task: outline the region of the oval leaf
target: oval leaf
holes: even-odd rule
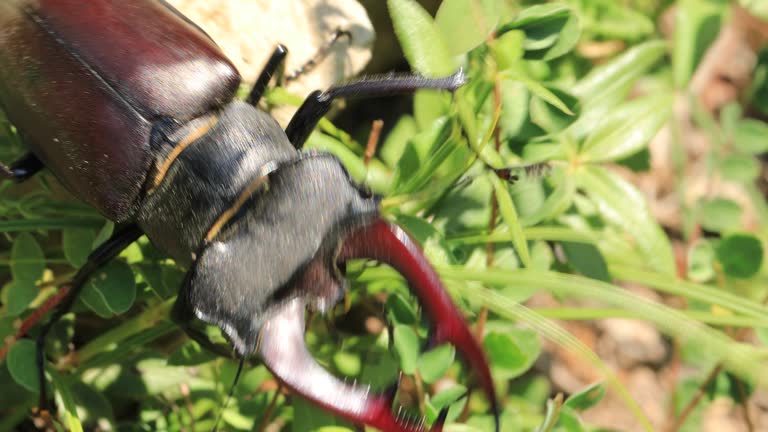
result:
[[[39,386],[35,356],[36,348],[34,342],[28,339],[21,339],[12,346],[8,353],[6,362],[9,371],[14,381],[31,392],[39,393]]]
[[[577,393],[570,396],[563,405],[579,411],[586,410],[596,405],[604,396],[606,392],[606,388],[602,382],[598,382]]]
[[[728,155],[720,161],[720,165],[719,170],[724,179],[730,180],[746,184],[753,182],[759,177],[761,170],[760,164],[755,157],[747,155]]]
[[[38,243],[32,235],[28,233],[21,233],[14,241],[11,251],[11,273],[14,280],[19,280],[28,281],[33,283],[40,279],[45,268],[45,258],[42,250]]]
[[[91,229],[67,229],[63,231],[62,240],[63,253],[72,266],[78,268],[85,264],[92,249],[92,246],[97,237]]]
[[[400,359],[400,369],[407,374],[413,374],[416,367],[419,354],[419,340],[417,335],[410,327],[402,325],[397,325],[394,329],[394,337],[393,341],[394,347]]]
[[[402,47],[405,56],[411,66],[417,71],[425,76],[436,77],[447,76],[454,72],[456,68],[445,43],[431,16],[416,2],[412,0],[388,0],[387,2],[396,35]]]
[[[15,280],[11,282],[7,292],[7,296],[6,314],[9,316],[16,316],[25,311],[27,307],[36,297],[39,291],[34,282],[23,280]]]
[[[498,21],[499,11],[499,0],[444,0],[436,13],[435,23],[452,54],[457,55],[464,54],[482,43],[494,29]],[[456,29],[463,29],[457,32]]]
[[[418,360],[417,367],[424,382],[431,384],[443,377],[454,361],[455,357],[455,348],[450,345],[441,345],[423,354]]]
[[[135,276],[129,265],[121,261],[113,261],[95,274],[84,290],[82,297],[84,302],[95,312],[101,316],[106,317],[126,312],[132,305],[136,296]]]
[[[768,140],[765,138],[768,137],[768,124],[759,120],[749,119],[739,121],[734,131],[733,141],[736,147],[745,152],[752,154],[760,154],[768,152]]]
[[[581,168],[574,172],[578,188],[584,191],[596,205],[599,212],[606,221],[620,228],[632,237],[634,244],[646,259],[646,265],[664,274],[675,274],[675,263],[670,242],[648,208],[643,195],[632,185],[614,173],[599,166],[592,165]]]
[[[589,243],[563,242],[561,244],[569,264],[578,272],[590,278],[607,282],[611,281],[608,271],[607,265],[605,260],[597,247]]]
[[[588,137],[582,148],[582,160],[600,162],[613,161],[631,156],[647,146],[650,141],[667,122],[672,113],[672,96],[666,97],[655,96],[631,102],[609,114],[593,133]]]
[[[538,357],[541,350],[541,346],[539,338],[534,332],[524,329],[513,329],[505,333],[495,332],[491,332],[483,339],[483,345],[490,358],[495,374],[501,375],[506,379],[512,379],[524,373],[531,367]]]
[[[762,244],[759,239],[751,235],[745,234],[733,234],[722,239],[716,247],[716,253],[718,260],[721,264],[727,276],[738,278],[749,278],[757,274],[762,264],[764,255]]]
[[[716,198],[701,203],[700,210],[700,222],[703,227],[709,231],[718,232],[724,231],[739,226],[742,210],[736,202],[722,198]]]
[[[491,176],[498,205],[499,211],[505,224],[506,224],[512,235],[512,242],[521,261],[527,268],[530,264],[530,255],[527,240],[524,233],[513,202],[507,187],[495,174]]]

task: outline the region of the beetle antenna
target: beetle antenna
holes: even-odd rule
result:
[[[284,78],[286,83],[290,82],[313,70],[318,64],[324,60],[336,45],[340,39],[344,38],[351,42],[352,40],[352,35],[350,31],[338,27],[334,32],[329,40],[322,46],[318,50],[315,55],[298,68],[289,74]]]
[[[239,380],[242,372],[245,360],[245,357],[241,357],[238,366],[233,382],[228,392],[227,397],[222,407],[219,412],[213,429],[211,430],[214,432],[218,432],[218,425],[220,422],[224,411],[228,405],[233,395],[235,387]]]

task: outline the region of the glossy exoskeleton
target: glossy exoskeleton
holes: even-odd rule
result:
[[[43,368],[43,341],[52,324],[67,311],[92,273],[143,234],[188,270],[172,316],[194,338],[209,347],[212,342],[188,324],[195,318],[220,327],[233,343],[236,354],[243,358],[257,353],[274,375],[296,393],[347,419],[388,431],[417,431],[421,426],[398,420],[392,412],[392,401],[364,388],[343,384],[318,365],[306,350],[303,334],[306,307],[325,312],[343,296],[343,264],[351,258],[372,258],[391,265],[406,278],[432,323],[432,342],[453,343],[469,363],[497,414],[493,383],[484,353],[418,247],[400,228],[379,218],[378,198],[353,182],[335,156],[299,150],[335,97],[373,97],[428,88],[454,90],[465,82],[461,72],[447,78],[431,79],[409,75],[363,79],[310,95],[284,130],[266,113],[255,107],[287,52],[278,46],[246,101],[233,100],[241,78],[236,70],[204,32],[162,0],[3,0],[0,4],[0,104],[31,153],[10,166],[0,166],[0,176],[21,182],[45,166],[75,195],[124,227],[95,251],[69,285],[70,292],[41,330],[37,343],[42,405],[46,402]]]

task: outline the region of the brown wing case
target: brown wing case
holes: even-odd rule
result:
[[[112,220],[128,219],[144,181],[151,159],[149,139],[153,122],[163,118],[172,118],[183,122],[223,105],[233,97],[240,82],[239,74],[208,36],[163,2],[152,0],[1,0],[0,5],[0,104],[35,155],[77,196],[91,204]]]

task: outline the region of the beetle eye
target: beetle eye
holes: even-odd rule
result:
[[[358,192],[361,198],[364,199],[370,199],[374,196],[373,192],[367,185],[361,184],[362,185],[357,185]]]

